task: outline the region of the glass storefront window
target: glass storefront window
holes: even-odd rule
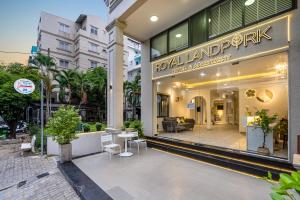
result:
[[[161,56],[167,54],[167,33],[164,33],[156,37],[151,40],[151,59],[156,58]]]
[[[170,96],[168,95],[158,94],[157,97],[157,116],[160,117],[168,117],[169,115],[169,102]]]
[[[174,28],[169,31],[169,52],[172,52],[180,50],[185,48],[188,47],[189,42],[188,27],[188,22],[186,22]]]
[[[284,158],[288,158],[288,88],[288,52],[283,52],[276,54],[244,60],[235,65],[229,64],[224,64],[216,66],[212,66],[196,71],[179,74],[172,76],[159,79],[159,84],[157,84],[157,128],[158,137],[170,138],[187,142],[204,144],[246,152],[260,154],[260,147],[262,147],[264,138],[261,128],[257,124],[257,120],[259,115],[258,111],[266,111],[268,116],[278,115],[272,126],[272,131],[268,133],[265,139],[265,146],[270,152],[269,156]],[[162,103],[165,97],[167,103]]]

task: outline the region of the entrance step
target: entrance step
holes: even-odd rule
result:
[[[259,177],[266,177],[269,171],[271,172],[274,180],[278,180],[280,173],[290,173],[296,170],[291,163],[286,160],[282,159],[273,159],[269,157],[265,157],[234,150],[224,148],[220,148],[207,145],[186,142],[163,138],[153,137],[147,137],[147,143],[149,147],[154,148],[182,156],[201,161],[246,174]]]

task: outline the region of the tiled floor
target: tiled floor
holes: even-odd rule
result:
[[[245,133],[239,133],[238,128],[237,126],[229,125],[216,125],[210,130],[206,129],[206,126],[198,126],[200,125],[196,126],[195,127],[193,131],[186,131],[175,133],[163,133],[159,134],[159,136],[171,138],[198,143],[206,144],[216,146],[234,149],[242,150],[246,150],[246,138]]]
[[[122,158],[117,155],[110,160],[108,155],[104,153],[73,160],[73,163],[77,166],[115,200],[203,200],[231,200],[235,199],[252,200],[264,200],[269,199],[270,185],[264,181],[259,179],[230,171],[214,166],[192,160],[156,150],[148,149],[148,151],[143,150],[139,156],[135,153],[132,157]]]
[[[211,145],[214,146],[240,150],[246,151],[246,137],[245,133],[240,133],[237,126],[231,125],[214,125],[211,130],[206,129],[206,126],[201,126],[197,125],[193,131],[186,131],[175,133],[160,133],[159,136],[164,137],[181,140],[191,142]],[[281,157],[283,158],[287,158],[287,149],[281,149],[276,151],[275,151],[273,156]]]

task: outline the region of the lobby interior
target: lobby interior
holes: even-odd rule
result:
[[[270,156],[287,159],[288,157],[288,52],[281,52],[274,54],[248,59],[239,62],[217,65],[190,72],[155,80],[157,100],[157,136],[160,137],[224,148],[256,154],[258,146],[262,145],[262,139],[251,139],[253,133],[250,133],[250,127],[254,127],[252,122],[257,111],[264,109],[268,110],[269,115],[278,115],[277,121],[273,125],[272,140]]]

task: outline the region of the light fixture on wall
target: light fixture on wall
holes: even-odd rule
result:
[[[217,74],[216,72],[216,76],[219,77],[222,75],[218,72]]]
[[[245,6],[250,6],[251,5],[256,1],[254,0],[246,0],[245,2]]]

